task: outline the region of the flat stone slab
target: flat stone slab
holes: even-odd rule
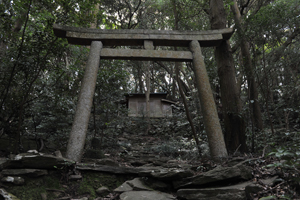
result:
[[[173,181],[177,180],[181,180],[181,179],[193,176],[193,172],[189,170],[180,169],[174,168],[159,168],[155,169],[152,169],[144,170],[139,173],[140,176],[146,176],[155,178],[161,180],[173,180]]]
[[[219,166],[214,169],[196,176],[188,178],[178,181],[174,181],[173,183],[174,187],[178,189],[179,188],[186,187],[192,185],[198,185],[196,186],[203,185],[218,182],[222,182],[244,180],[250,180],[252,177],[252,168],[241,164],[237,164],[237,165],[230,167],[225,167]]]
[[[113,191],[115,192],[119,192],[136,191],[151,191],[152,189],[146,186],[141,178],[135,178],[135,179],[128,181],[125,182],[120,186]]]
[[[8,177],[3,177],[1,180],[1,182],[7,183],[11,183],[15,185],[23,185],[25,183],[25,179],[21,177],[20,177],[6,176]]]
[[[53,155],[38,153],[37,154],[31,153],[23,153],[15,156],[14,159],[10,160],[10,162],[8,168],[17,168],[44,169],[53,169],[71,165],[75,163],[74,161],[65,158],[53,156]]]
[[[104,46],[144,46],[144,40],[152,40],[155,46],[177,46],[188,47],[191,40],[195,40],[199,41],[201,46],[205,47],[210,46],[217,46],[222,40],[226,40],[230,38],[233,33],[233,29],[229,28],[225,29],[202,31],[182,31],[160,30],[132,29],[122,29],[122,30],[82,28],[65,26],[56,24],[54,24],[53,29],[56,36],[64,38],[67,38],[70,44],[85,45],[90,45],[92,41],[101,41]]]
[[[238,200],[242,200],[246,199],[245,187],[251,184],[253,182],[245,182],[245,183],[224,187],[211,188],[195,189],[181,189],[177,191],[178,198],[179,197],[188,200]]]
[[[155,191],[128,191],[130,192],[125,192],[120,195],[120,199],[123,200],[174,200],[176,199],[173,195],[161,192]]]
[[[106,172],[116,174],[134,174],[138,175],[139,172],[143,170],[141,169],[134,168],[129,167],[125,167],[111,166],[106,165],[90,164],[80,163],[76,165],[76,169],[81,170],[95,171]]]
[[[2,175],[9,176],[15,176],[26,175],[32,177],[37,177],[49,174],[47,170],[39,169],[4,169],[1,173]]]

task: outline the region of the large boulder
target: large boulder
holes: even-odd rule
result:
[[[175,188],[181,188],[191,186],[196,186],[214,184],[222,185],[229,182],[236,182],[242,180],[250,180],[252,177],[252,171],[251,167],[240,164],[230,167],[225,167],[219,166],[214,169],[196,176],[177,181],[174,181],[173,184]]]

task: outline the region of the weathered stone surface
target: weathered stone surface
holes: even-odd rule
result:
[[[273,176],[275,177],[272,177],[265,179],[260,180],[261,183],[268,186],[273,186],[275,181],[276,181],[277,178],[278,180],[278,176]]]
[[[153,178],[148,178],[144,180],[144,183],[152,189],[154,190],[165,191],[170,190],[171,186],[171,185]]]
[[[26,182],[25,181],[22,177],[18,177],[6,176],[8,177],[4,177],[0,180],[2,181],[0,182],[11,183],[15,185],[22,185]]]
[[[6,158],[0,158],[0,170],[1,170],[7,167],[8,166],[10,161]]]
[[[229,180],[230,181],[244,180],[248,180],[252,178],[252,170],[250,167],[243,165],[239,164],[232,167],[225,167],[219,166],[214,169],[199,175],[189,178],[178,181],[173,182],[175,188],[179,188],[184,187],[191,185],[203,185],[207,184],[212,183]]]
[[[119,165],[117,162],[111,159],[107,158],[102,158],[104,159],[96,159],[95,162],[97,164],[103,165],[114,166],[118,167]]]
[[[96,190],[96,193],[101,196],[103,196],[107,195],[110,191],[107,187],[103,186],[99,188]]]
[[[131,49],[117,49],[103,48],[101,52],[101,59],[111,59],[132,60],[140,60],[149,61],[153,60],[160,61],[173,61],[188,62],[192,61],[193,57],[191,52],[187,51],[175,51],[155,50],[151,50]]]
[[[90,164],[79,163],[76,167],[77,169],[82,170],[87,170],[103,172],[107,172],[117,174],[138,174],[141,170],[141,169],[126,167],[108,166],[104,165]]]
[[[26,175],[32,177],[37,177],[49,174],[47,170],[37,169],[4,169],[1,173],[2,175],[9,176],[17,176]]]
[[[160,180],[180,180],[180,179],[189,177],[194,175],[193,174],[192,171],[188,170],[172,168],[157,168],[159,169],[154,169],[144,170],[139,173],[140,176],[148,176],[156,178]]]
[[[178,198],[179,197],[188,200],[239,200],[244,200],[246,199],[245,188],[247,185],[251,184],[251,182],[247,182],[245,183],[239,184],[226,187],[209,188],[197,189],[181,189],[177,191]]]
[[[204,125],[206,133],[207,133],[211,156],[215,159],[219,159],[223,157],[227,157],[227,152],[225,143],[224,138],[218,116],[217,110],[211,87],[204,60],[202,55],[201,48],[198,41],[194,40],[190,42],[190,49],[193,54],[193,64],[194,68],[193,69],[195,77],[196,83],[195,85],[198,90],[198,94],[202,110],[203,118]]]
[[[114,188],[114,192],[123,193],[121,192],[133,191],[133,188],[126,182],[125,181],[122,185],[115,189]]]
[[[97,75],[99,67],[100,61],[100,56],[101,50],[103,46],[102,42],[98,41],[92,41],[91,44],[88,59],[85,70],[83,79],[81,83],[81,86],[75,113],[73,122],[67,147],[66,156],[68,158],[75,161],[80,162],[82,158],[86,137],[88,126],[95,90],[97,79]]]
[[[19,199],[15,196],[7,192],[5,189],[1,188],[0,189],[0,199],[7,200],[21,200]]]
[[[145,185],[143,180],[140,178],[135,178],[135,179],[128,181],[125,182],[120,186],[113,191],[118,192],[135,191],[148,191],[152,190],[152,189]]]
[[[135,29],[121,30],[106,30],[100,29],[82,28],[72,27],[55,24],[53,28],[55,35],[59,37],[67,38],[70,44],[86,45],[90,45],[93,40],[102,41],[104,46],[118,46],[133,45],[144,46],[144,40],[151,40],[154,42],[154,46],[183,46],[188,47],[190,41],[195,40],[199,41],[202,46],[215,46],[219,44],[222,40],[226,40],[230,38],[234,30],[229,28],[225,29],[202,31],[180,31],[158,30]]]
[[[248,184],[245,188],[245,191],[247,199],[254,199],[253,196],[253,194],[257,194],[259,192],[264,190],[264,187],[258,184],[253,183],[249,185]]]
[[[74,161],[68,159],[40,153],[36,154],[27,153],[23,153],[15,156],[13,160],[10,161],[9,168],[19,168],[46,169],[53,169],[56,167],[61,167],[70,165],[74,163]]]
[[[73,181],[77,180],[81,180],[82,178],[82,176],[80,175],[70,175],[69,178],[69,180],[75,180]]]
[[[41,193],[41,196],[42,200],[47,200],[47,193]]]
[[[152,189],[145,185],[144,182],[142,178],[135,178],[135,179],[128,181],[126,181],[128,185],[130,185],[133,189],[133,190],[137,191],[144,190],[152,190]]]
[[[173,195],[161,192],[155,191],[128,191],[130,192],[125,192],[120,195],[120,199],[123,200],[174,200],[175,198]]]
[[[63,157],[61,152],[62,151],[58,150],[54,152],[55,156],[58,157]]]

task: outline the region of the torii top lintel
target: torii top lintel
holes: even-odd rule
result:
[[[202,47],[218,46],[222,40],[228,40],[233,33],[233,29],[230,28],[214,30],[202,31],[182,31],[160,30],[131,29],[114,30],[108,29],[100,29],[84,28],[72,27],[54,24],[53,28],[55,35],[59,37],[66,38],[70,44],[85,45],[90,45],[92,41],[101,41],[104,46],[144,46],[144,40],[149,40],[153,41],[153,46],[169,46],[188,47],[190,42],[194,40],[199,41]]]

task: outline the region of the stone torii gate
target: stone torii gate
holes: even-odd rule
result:
[[[218,117],[216,108],[207,73],[200,46],[204,47],[217,46],[224,40],[228,40],[233,33],[233,29],[226,29],[203,31],[168,31],[133,29],[135,30],[108,30],[81,28],[70,27],[55,24],[53,27],[54,32],[57,37],[66,38],[70,44],[83,45],[90,45],[90,51],[81,87],[67,150],[66,157],[76,161],[80,161],[84,147],[85,141],[95,88],[100,59],[144,60],[145,61],[153,60],[158,61],[193,62],[196,85],[199,94],[206,132],[208,136],[209,145],[212,157],[226,157],[227,155],[225,144]],[[189,47],[190,51],[176,51],[154,50],[154,46],[166,46]],[[125,49],[103,48],[103,46],[143,46],[145,49]]]

